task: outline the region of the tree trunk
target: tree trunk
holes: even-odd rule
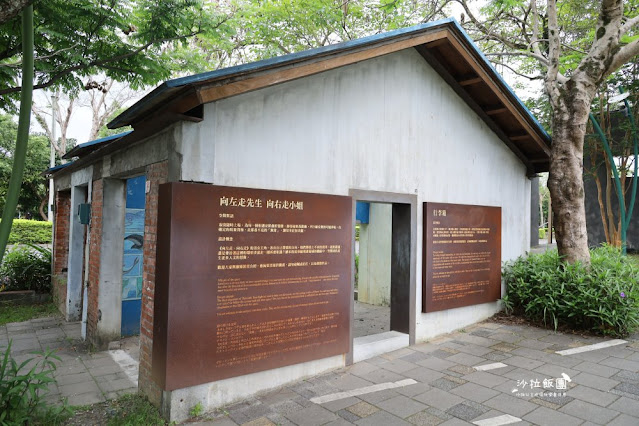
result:
[[[552,199],[552,208],[554,215],[554,224],[559,254],[564,262],[570,263],[581,262],[586,265],[590,264],[590,255],[588,247],[584,195],[583,172],[583,148],[590,103],[590,99],[584,99],[583,94],[578,94],[578,89],[568,92],[562,92],[560,99],[556,99],[558,108],[554,108],[552,151],[548,184]]]

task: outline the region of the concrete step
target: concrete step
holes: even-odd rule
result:
[[[362,361],[373,357],[409,346],[409,335],[395,331],[390,331],[383,333],[359,337],[355,338],[353,342],[353,361],[356,362]]]

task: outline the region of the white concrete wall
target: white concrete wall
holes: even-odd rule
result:
[[[427,201],[496,206],[502,206],[502,260],[512,259],[524,253],[529,246],[530,183],[524,166],[506,146],[430,67],[415,50],[410,49],[343,68],[204,105],[204,122],[183,124],[181,179],[232,186],[347,195],[350,188],[418,195],[417,233],[416,304],[417,318],[416,337],[418,341],[459,328],[488,317],[498,310],[498,303],[492,303],[421,315],[422,282],[422,203]],[[242,378],[229,379],[240,383]]]

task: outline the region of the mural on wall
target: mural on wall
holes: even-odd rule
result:
[[[127,180],[127,186],[124,235],[124,245],[122,277],[122,335],[139,334],[140,312],[140,302],[142,294],[143,270],[144,227],[145,209],[145,175]]]

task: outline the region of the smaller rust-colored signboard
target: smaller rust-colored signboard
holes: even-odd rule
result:
[[[160,186],[152,367],[154,380],[167,391],[327,357],[348,352],[351,288],[352,201],[350,197],[184,183],[173,183]]]
[[[500,299],[501,293],[501,207],[494,207],[426,202],[424,206],[423,267],[422,308],[423,312],[431,312],[490,302]]]

